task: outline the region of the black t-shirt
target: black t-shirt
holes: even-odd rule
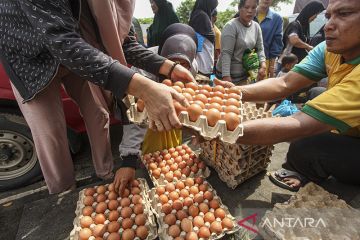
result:
[[[284,32],[283,40],[284,46],[285,47],[286,47],[289,41],[289,36],[292,34],[296,34],[302,41],[307,43],[308,42],[308,38],[304,33],[301,25],[298,21],[294,21],[290,23],[289,23]],[[299,62],[304,58],[306,57],[308,53],[307,52],[304,48],[298,48],[294,46],[293,47],[291,53],[295,54],[298,58]]]

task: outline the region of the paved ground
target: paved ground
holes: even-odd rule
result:
[[[72,223],[75,216],[74,212],[78,195],[78,191],[89,185],[99,184],[100,180],[92,176],[94,173],[90,158],[90,150],[88,144],[85,144],[83,151],[74,157],[75,168],[77,172],[78,186],[77,191],[63,195],[49,195],[43,181],[38,182],[22,189],[0,193],[0,239],[4,240],[21,239],[41,240],[48,239],[54,240],[67,239],[72,228]],[[240,219],[257,213],[257,221],[259,221],[265,210],[271,209],[275,203],[287,201],[293,193],[289,191],[280,189],[272,184],[264,173],[258,175],[247,181],[234,190],[227,188],[225,184],[221,182],[213,169],[212,173],[208,180],[217,191],[223,201],[229,208],[232,214]],[[324,187],[331,192],[337,194],[355,208],[360,208],[360,187],[342,185],[333,180],[331,180],[324,184]],[[288,147],[288,143],[276,144],[271,163],[268,170],[274,170],[280,167],[282,163]],[[121,128],[116,127],[112,129],[112,139],[114,156],[118,156],[117,147],[121,138]],[[143,169],[137,170],[137,176],[149,179]],[[249,231],[248,236],[255,236]],[[117,163],[120,161],[116,158]]]

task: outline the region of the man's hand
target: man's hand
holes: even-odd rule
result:
[[[115,190],[115,191],[119,193],[119,194],[121,197],[123,193],[125,188],[129,185],[131,184],[131,183],[135,178],[135,169],[131,167],[125,167],[123,168],[119,168],[116,172],[114,180]]]
[[[220,80],[216,78],[214,80],[215,85],[219,85],[224,87],[226,88],[230,88],[235,87],[235,83],[234,85],[232,82],[224,80]]]
[[[176,65],[173,71],[170,76],[171,80],[176,81],[181,81],[186,83],[187,82],[192,82],[197,84],[193,76],[190,72],[190,71],[185,68],[179,64],[177,65]]]

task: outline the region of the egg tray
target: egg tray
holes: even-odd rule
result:
[[[313,183],[309,183],[303,187],[297,193],[284,203],[277,203],[271,211],[267,211],[258,226],[261,234],[266,240],[295,239],[360,239],[360,211],[351,207],[345,201],[341,200],[335,195],[328,192],[319,186]],[[280,223],[283,218],[299,219],[303,224],[287,224],[280,226],[273,223],[276,218]],[[311,227],[311,224],[304,225],[304,218],[313,219],[317,227]]]
[[[148,192],[149,194],[149,188],[147,183],[145,179],[139,178],[137,179],[140,183],[139,187],[141,190],[140,194],[142,198],[142,202],[144,206],[144,213],[148,218],[145,224],[149,232],[148,237],[144,240],[152,240],[158,237],[156,221],[153,213],[151,210],[151,203],[149,199]],[[79,192],[79,197],[76,208],[75,213],[76,216],[73,222],[74,227],[70,233],[69,240],[79,240],[79,233],[82,228],[80,222],[81,218],[83,217],[82,210],[85,206],[83,203],[85,197],[85,193],[84,193],[86,189],[84,189]],[[108,218],[109,209],[107,209],[104,214]],[[107,219],[104,224],[105,226],[111,222]],[[95,240],[95,237],[91,236],[88,240]],[[137,225],[133,225],[132,229],[135,231]],[[109,233],[105,232],[104,236],[106,240],[106,238]],[[117,210],[120,212],[122,207],[120,205]],[[141,239],[135,236],[134,240],[139,240]],[[120,235],[122,230],[122,226],[119,230]],[[117,200],[120,201],[122,197],[118,197]],[[121,221],[121,217],[119,217],[118,222]],[[95,214],[93,212],[92,216],[93,218]],[[96,204],[94,201],[93,208]],[[107,187],[109,184],[103,185]],[[108,194],[108,190],[105,194],[106,195]],[[93,195],[96,196],[97,192]],[[94,186],[95,189],[98,186]],[[131,217],[134,218],[134,216]],[[96,224],[91,224],[94,225]]]
[[[147,170],[148,173],[155,187],[156,186],[166,185],[169,181],[165,179],[165,176],[162,172],[158,180],[152,174],[152,170],[149,169],[145,160],[141,156],[141,160]],[[180,179],[177,179],[175,176],[172,182],[173,183],[175,183],[180,180],[183,180],[189,177],[191,178],[202,177],[206,178],[210,176],[211,170],[207,167],[206,166],[204,170],[200,169],[199,169],[197,173],[195,175],[192,171],[188,177],[187,177],[183,173]]]
[[[167,231],[169,227],[164,221],[165,214],[161,211],[162,204],[158,201],[159,197],[156,192],[156,187],[150,189],[149,198],[152,199],[151,204],[152,210],[159,221],[161,227],[158,232],[160,240],[169,240],[174,239],[168,235]],[[230,235],[239,232],[240,226],[236,224],[236,220],[231,214],[227,206],[222,203],[221,198],[217,194],[216,190],[212,187],[210,183],[204,180],[203,184],[204,183],[208,184],[208,191],[211,191],[213,194],[213,199],[217,199],[219,202],[219,207],[223,209],[226,213],[226,217],[232,220],[234,224],[234,227],[231,231],[225,228],[221,234],[217,235],[213,232],[208,240],[214,240],[223,238],[226,235]],[[183,231],[181,231],[180,236],[185,237],[186,233]],[[194,231],[197,233],[198,229],[197,227],[193,227]],[[210,227],[210,225],[207,221],[204,226]],[[177,220],[176,223],[180,227],[180,220]],[[210,208],[209,211],[214,212],[214,209]],[[200,211],[199,215],[201,216],[204,214]],[[189,190],[189,186],[186,186],[185,189]],[[172,213],[177,212],[173,208]],[[209,202],[205,198],[204,202]],[[187,218],[192,219],[191,215]],[[172,203],[172,200],[169,200],[169,203]],[[193,204],[198,206],[197,202]],[[199,240],[204,240],[203,238],[199,238]],[[178,198],[183,201],[182,197]],[[199,186],[195,182],[195,186]],[[193,197],[192,193],[189,197]],[[183,209],[187,209],[186,205]],[[170,193],[165,192],[166,195]],[[217,221],[220,219],[216,219]]]

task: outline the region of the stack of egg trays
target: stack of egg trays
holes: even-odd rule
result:
[[[155,187],[156,186],[167,185],[165,184],[169,183],[165,178],[164,174],[161,174],[159,179],[157,179],[152,175],[152,171],[148,168],[146,161],[141,156],[141,160],[147,170],[148,173]],[[211,172],[209,168],[207,167],[206,166],[204,170],[199,169],[199,170],[195,175],[192,171],[188,177],[186,177],[183,173],[180,179],[177,179],[175,176],[173,182],[174,183],[175,183],[179,180],[183,180],[187,178],[193,178],[200,177],[207,178],[209,177]]]
[[[156,186],[150,190],[149,197],[151,200],[151,206],[152,210],[156,216],[159,221],[160,228],[159,228],[158,232],[160,240],[167,240],[174,239],[168,235],[167,231],[169,227],[164,221],[165,214],[161,210],[162,205],[159,200],[159,197],[156,192]],[[212,187],[210,183],[204,180],[204,184],[208,184],[208,191],[212,191],[214,198],[218,200],[221,208],[223,208],[226,213],[226,217],[232,220],[234,224],[234,228],[231,230],[226,229],[219,235],[214,234],[216,233],[211,234],[210,238],[207,240],[215,240],[223,238],[227,234],[231,235],[232,234],[237,234],[241,228],[237,223],[236,219],[231,214],[227,206],[222,203],[221,198],[217,194],[216,190]],[[180,236],[185,238],[185,232],[182,231]],[[180,222],[181,221],[177,220],[176,224],[180,226]],[[188,186],[184,187],[189,190]],[[209,228],[211,226],[205,225]],[[196,183],[195,186],[199,186]],[[165,194],[169,194],[166,191]],[[181,196],[179,199],[182,200]],[[168,201],[171,202],[171,200]],[[199,239],[202,240],[202,238]],[[177,210],[172,210],[175,211]]]
[[[144,214],[146,214],[148,218],[145,226],[149,229],[149,234],[145,240],[152,240],[158,237],[157,227],[154,215],[151,208],[151,202],[149,199],[149,187],[145,179],[139,178],[137,179],[140,183],[139,187],[140,187],[141,191],[140,195],[143,199],[144,210]],[[86,195],[84,193],[86,189],[84,189],[79,192],[79,197],[76,208],[75,212],[76,216],[73,222],[73,228],[68,239],[73,240],[79,240],[79,234],[81,227],[80,221],[83,216],[82,213],[82,209],[86,206],[82,203]],[[110,220],[106,220],[104,224],[108,224]],[[106,210],[105,215],[109,214],[109,210]],[[121,197],[118,197],[117,201],[121,201]],[[93,207],[96,208],[96,204],[94,201]],[[118,209],[119,213],[120,211],[121,205]],[[107,187],[109,184],[103,185]],[[105,194],[106,195],[108,194],[108,190]],[[105,236],[109,233],[105,233],[104,236]],[[95,189],[98,186],[94,186]]]
[[[262,237],[266,240],[299,239],[360,239],[360,211],[351,207],[344,201],[340,199],[335,195],[328,192],[314,183],[310,182],[299,190],[298,192],[287,201],[283,203],[277,203],[271,211],[267,211],[259,223],[259,231]],[[283,219],[294,219],[291,223],[281,225]],[[314,221],[306,224],[306,219]],[[296,218],[298,222],[294,224]],[[280,224],[275,224],[276,220]]]

